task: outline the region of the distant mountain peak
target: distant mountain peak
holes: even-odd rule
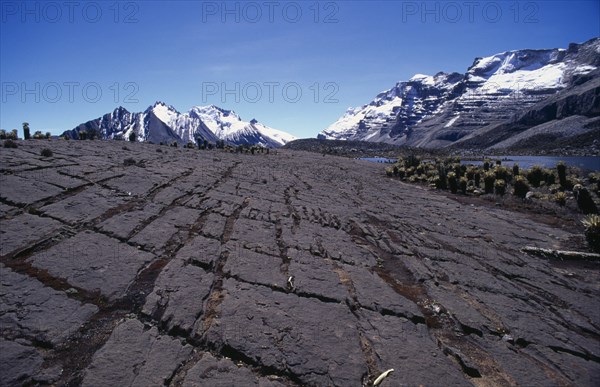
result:
[[[507,120],[519,112],[557,93],[586,81],[588,75],[600,67],[600,38],[595,38],[582,44],[570,45],[568,49],[534,49],[514,50],[476,58],[464,74],[439,72],[432,76],[418,73],[405,82],[397,82],[395,86],[378,94],[371,102],[361,106],[347,109],[343,116],[320,133],[318,138],[349,140],[362,140],[419,146],[436,147],[449,145],[473,131],[501,120]]]
[[[103,137],[109,139],[119,137],[127,138],[131,132],[135,132],[137,137],[145,141],[164,142],[196,143],[198,138],[212,142],[223,140],[233,145],[246,144],[251,145],[255,144],[268,147],[279,147],[296,138],[292,135],[260,124],[254,119],[249,122],[244,122],[235,112],[221,108],[215,105],[195,106],[185,113],[180,113],[176,108],[161,101],[157,101],[143,112],[135,113],[130,113],[124,108],[120,106],[111,113],[106,114],[102,117],[87,122],[70,131],[64,132],[75,138],[79,138],[78,131],[93,129],[102,133]]]

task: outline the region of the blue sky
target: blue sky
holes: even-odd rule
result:
[[[142,111],[159,99],[183,112],[196,105],[212,104],[236,111],[245,121],[255,118],[269,126],[290,132],[298,137],[312,137],[340,117],[348,107],[368,103],[376,94],[417,73],[434,74],[440,71],[465,72],[475,58],[513,49],[567,47],[570,42],[582,42],[600,35],[600,1],[320,1],[278,1],[234,2],[212,1],[82,1],[75,2],[2,1],[1,6],[0,43],[0,79],[2,86],[0,128],[20,130],[22,121],[29,121],[32,130],[49,131],[56,134],[111,111],[120,104],[130,111]]]

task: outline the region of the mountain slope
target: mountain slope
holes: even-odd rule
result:
[[[80,138],[81,131],[93,132],[104,139],[127,138],[134,132],[138,141],[150,141],[156,143],[163,142],[196,143],[199,138],[213,143],[220,140],[233,145],[245,144],[250,145],[259,145],[267,147],[279,147],[296,138],[292,135],[266,126],[255,120],[248,122],[243,121],[235,112],[222,109],[213,105],[203,107],[199,106],[193,107],[188,113],[180,113],[174,107],[161,102],[157,102],[148,108],[144,112],[132,113],[121,107],[116,108],[112,113],[108,113],[101,117],[82,124],[63,134],[75,138]]]
[[[406,82],[400,82],[393,88],[380,94],[369,104],[348,110],[343,117],[321,132],[319,138],[353,140],[380,141],[401,145],[424,147],[442,147],[450,145],[467,136],[471,139],[480,130],[488,130],[491,126],[509,123],[529,109],[563,91],[568,91],[597,77],[596,69],[600,66],[600,37],[581,44],[571,44],[568,49],[524,50],[509,51],[483,58],[476,58],[464,75],[439,73],[434,76],[417,75]]]

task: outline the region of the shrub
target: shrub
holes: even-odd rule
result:
[[[493,172],[486,172],[484,176],[484,189],[485,193],[493,193],[494,189],[495,175]]]
[[[405,166],[406,167],[416,167],[420,164],[420,160],[419,157],[416,156],[411,154],[404,160]]]
[[[129,134],[128,139],[131,142],[135,142],[137,138],[137,136],[135,132],[133,131]]]
[[[397,175],[399,178],[404,179],[406,176],[406,171],[404,167],[402,167],[398,169]]]
[[[483,164],[483,167],[484,171],[488,171],[490,168],[490,164],[491,160],[488,160],[486,159]]]
[[[16,148],[18,147],[17,143],[12,140],[13,139],[9,139],[11,138],[5,140],[3,145],[5,149],[6,148]]]
[[[444,165],[440,164],[439,166],[438,164],[438,173],[439,179],[436,183],[436,187],[439,189],[446,189],[447,187],[447,174],[446,169]]]
[[[419,164],[416,168],[416,174],[419,176],[423,174],[424,172],[424,166],[421,164]]]
[[[457,193],[458,188],[458,184],[457,177],[456,173],[452,172],[449,172],[447,176],[448,181],[448,185],[451,192],[455,194],[456,193]]]
[[[599,212],[589,192],[586,188],[579,184],[576,184],[573,189],[573,193],[576,199],[578,207],[584,214],[595,214]]]
[[[6,130],[2,129],[0,131],[0,140],[5,140],[7,138],[7,134]]]
[[[451,166],[452,170],[455,174],[457,178],[462,176],[462,169],[460,164],[456,164],[456,163]]]
[[[495,193],[498,195],[502,196],[505,194],[506,190],[506,184],[505,180],[501,179],[499,179],[495,181],[494,185]]]
[[[510,181],[510,174],[509,170],[505,167],[497,165],[494,169],[494,171],[496,179],[500,179],[505,181]]]
[[[184,146],[189,149],[194,149],[195,147],[194,143],[190,142],[189,142]]]
[[[551,185],[555,184],[555,180],[556,178],[552,170],[546,169],[544,169],[544,180],[547,185]]]
[[[459,187],[460,191],[464,194],[466,194],[467,190],[468,183],[468,179],[464,176],[460,178],[459,183]]]
[[[128,158],[124,160],[124,165],[127,166],[133,166],[137,165],[137,162],[132,158]]]
[[[564,206],[566,203],[566,199],[567,197],[565,192],[557,192],[554,196],[554,201],[561,206]]]
[[[566,189],[567,185],[566,164],[562,161],[560,161],[557,165],[556,167],[558,175],[559,181],[560,186]]]
[[[519,170],[519,165],[516,163],[515,163],[512,168],[512,172],[514,177],[518,176],[520,171]]]
[[[177,148],[178,146],[178,145],[177,141],[173,141],[171,145],[173,147]]]
[[[588,244],[593,251],[600,254],[600,216],[596,215],[588,215],[582,222],[585,228],[585,234]]]
[[[531,169],[527,171],[526,177],[530,184],[534,187],[539,187],[542,180],[544,176],[544,172],[542,168],[536,165],[531,168]]]
[[[385,172],[386,174],[386,176],[391,177],[394,175],[393,169],[391,168],[386,168]]]
[[[53,155],[53,151],[47,148],[43,148],[45,149],[42,149],[41,154],[42,157],[52,157]]]
[[[474,179],[475,187],[479,187],[480,185],[481,175],[479,171],[478,171],[474,173]]]
[[[473,167],[469,167],[466,171],[466,176],[468,180],[472,180],[474,179],[475,169]]]
[[[530,188],[525,177],[521,176],[517,176],[513,184],[513,194],[518,197],[523,198],[525,198],[530,189]]]
[[[45,134],[45,138],[48,139],[52,138],[51,137],[51,133],[50,132],[46,132]]]
[[[45,139],[45,137],[42,133],[41,131],[35,131],[33,135],[33,139],[39,140],[40,139]]]

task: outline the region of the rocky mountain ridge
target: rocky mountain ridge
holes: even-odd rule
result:
[[[108,113],[96,119],[88,121],[62,134],[75,139],[81,138],[81,132],[93,132],[99,137],[106,139],[128,138],[134,132],[137,141],[147,141],[155,143],[164,142],[192,143],[196,144],[199,139],[208,141],[212,143],[221,140],[233,145],[258,145],[266,147],[279,147],[296,138],[292,135],[266,126],[254,119],[248,122],[244,121],[233,111],[223,109],[214,105],[204,106],[196,106],[185,113],[181,113],[172,106],[159,101],[142,112],[132,113],[122,107],[116,108],[112,113]]]
[[[566,49],[516,50],[476,59],[464,74],[441,72],[433,76],[417,74],[406,82],[399,82],[391,89],[381,93],[371,102],[360,107],[348,109],[345,115],[319,134],[318,138],[373,141],[421,147],[436,148],[450,146],[466,146],[470,138],[486,136],[498,125],[510,126],[513,122],[528,114],[529,109],[553,111],[552,107],[544,108],[544,103],[554,104],[555,99],[569,95],[569,106],[576,104],[579,97],[586,101],[583,109],[562,110],[560,115],[546,115],[543,121],[532,121],[511,132],[515,135],[541,124],[575,115],[590,118],[598,117],[600,102],[595,82],[598,78],[600,63],[600,37],[581,44],[572,44]],[[556,138],[580,135],[596,128],[591,122],[584,125],[558,125],[552,130]],[[480,141],[479,145],[485,148],[494,146],[496,142]]]

